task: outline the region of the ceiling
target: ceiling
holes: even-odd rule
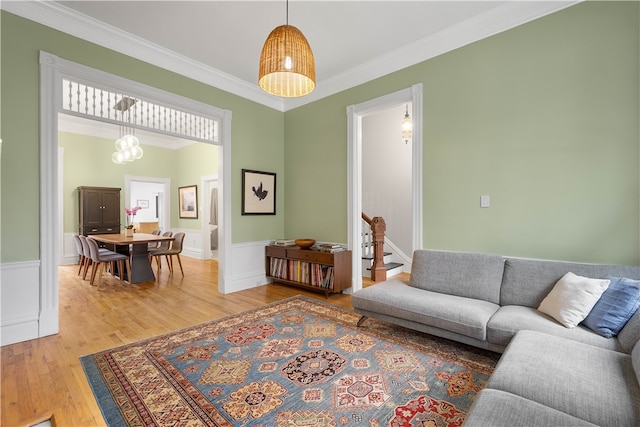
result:
[[[8,11],[189,77],[274,108],[285,111],[398,70],[577,3],[573,1],[520,0],[516,1],[329,1],[291,0],[288,5],[288,22],[302,30],[311,45],[316,61],[317,87],[312,94],[296,99],[281,99],[262,92],[257,85],[258,63],[262,46],[271,29],[286,22],[286,1],[96,1],[19,1],[1,1],[0,7]]]

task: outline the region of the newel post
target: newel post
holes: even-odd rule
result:
[[[386,270],[384,260],[384,240],[386,228],[386,224],[383,217],[374,217],[371,222],[372,238],[374,260],[371,269],[371,277],[374,282],[382,281],[386,280]]]

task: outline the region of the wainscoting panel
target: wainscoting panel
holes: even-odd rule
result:
[[[6,345],[39,337],[40,289],[40,261],[29,261],[27,262],[6,263],[0,264],[0,280],[2,284],[0,291],[1,310],[0,325],[1,332],[0,345]]]
[[[231,274],[225,274],[225,286],[224,293],[226,294],[252,288],[263,285],[270,282],[265,275],[265,247],[271,243],[271,241],[262,241],[258,242],[251,242],[236,244],[232,244],[232,259],[233,261]]]
[[[77,264],[79,260],[78,252],[75,241],[75,236],[78,234],[73,232],[71,233],[64,233],[63,238],[63,252],[59,260],[59,265],[70,265]]]
[[[193,258],[200,259],[204,259],[204,255],[202,252],[202,238],[203,238],[201,230],[191,229],[172,229],[173,233],[181,232],[185,232],[185,237],[183,245],[183,251],[182,255]]]

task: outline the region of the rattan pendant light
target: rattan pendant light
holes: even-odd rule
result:
[[[302,32],[297,28],[288,24],[288,2],[287,0],[286,25],[279,26],[270,33],[264,44],[260,59],[258,84],[265,92],[282,97],[298,97],[311,93],[315,88],[315,66],[313,54],[309,44]]]

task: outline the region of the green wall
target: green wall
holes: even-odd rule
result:
[[[0,172],[1,210],[0,251],[2,262],[15,262],[39,259],[39,52],[43,50],[66,59],[225,109],[232,111],[232,164],[231,168],[232,230],[232,243],[264,240],[284,235],[284,194],[283,179],[278,180],[277,216],[241,217],[241,168],[248,168],[276,172],[281,179],[284,173],[284,114],[251,101],[71,36],[1,10],[0,35],[1,86],[0,95],[3,145]],[[105,173],[96,169],[97,174]]]
[[[79,219],[77,186],[101,186],[121,188],[121,206],[125,206],[124,175],[150,177],[171,179],[171,228],[200,229],[201,223],[201,215],[197,220],[189,219],[180,219],[178,213],[178,187],[196,184],[199,190],[198,195],[199,203],[202,203],[202,190],[200,184],[201,176],[218,174],[218,147],[210,144],[198,143],[176,150],[155,146],[143,145],[144,155],[141,159],[122,165],[116,165],[111,162],[111,155],[114,151],[114,140],[62,132],[58,136],[58,146],[64,148],[63,200],[64,210],[64,232],[77,232]],[[126,224],[124,209],[121,213],[121,224]]]
[[[638,2],[586,2],[302,107],[283,113],[1,11],[1,111],[2,135],[0,251],[3,263],[39,259],[38,51],[42,51],[232,111],[232,239],[234,243],[306,236],[329,241],[347,241],[347,172],[346,107],[422,82],[424,103],[424,227],[423,246],[427,248],[489,252],[529,257],[630,264],[640,263],[639,41],[640,10]],[[277,173],[277,216],[240,216],[241,172],[243,168]],[[479,209],[480,194],[491,195],[491,209]]]
[[[422,82],[424,114],[423,199],[424,223],[423,248],[496,253],[514,256],[593,262],[640,264],[639,61],[639,2],[585,2],[357,87],[285,113],[286,236],[335,241],[347,241],[346,107]],[[491,195],[491,208],[483,209],[479,207],[480,195]],[[380,173],[393,173],[391,165]]]

